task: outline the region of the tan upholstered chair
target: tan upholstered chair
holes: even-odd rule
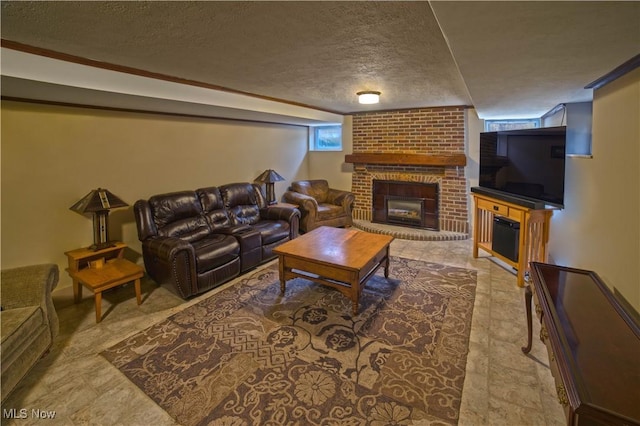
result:
[[[320,226],[347,227],[352,226],[353,222],[352,217],[352,208],[355,197],[353,193],[347,191],[329,188],[327,180],[304,180],[293,182],[288,191],[284,194],[283,199],[285,202],[297,205],[301,213],[300,228],[301,232],[308,232]]]
[[[52,298],[52,290],[56,287],[59,277],[58,265],[53,264],[43,264],[2,270],[0,279],[1,287],[1,303],[2,309],[0,313],[1,333],[1,392],[3,402],[11,392],[29,371],[50,348],[59,330],[59,324]]]

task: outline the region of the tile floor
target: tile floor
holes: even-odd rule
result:
[[[103,321],[96,325],[92,297],[85,291],[82,303],[73,305],[71,288],[67,286],[56,290],[53,295],[60,319],[60,333],[50,354],[40,361],[2,406],[2,425],[51,424],[82,425],[175,425],[174,420],[101,356],[100,352],[136,332],[212,294],[208,293],[186,303],[167,288],[158,286],[146,278],[143,282],[143,304],[137,307],[132,284],[106,292],[103,297]],[[392,255],[463,267],[478,270],[478,281],[459,425],[565,425],[564,413],[557,401],[544,345],[538,340],[539,326],[534,320],[534,343],[530,356],[524,355],[519,348],[526,343],[526,324],[522,289],[517,287],[515,276],[486,257],[472,259],[472,241],[416,241],[396,239],[392,244]],[[6,419],[5,411],[11,408],[27,410],[27,419]],[[55,419],[43,421],[37,418],[32,410],[55,411]],[[61,277],[61,283],[69,283],[66,275]]]

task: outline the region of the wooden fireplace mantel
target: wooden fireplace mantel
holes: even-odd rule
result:
[[[394,153],[354,153],[345,155],[345,163],[370,164],[405,165],[434,166],[466,166],[466,154],[440,154],[436,155],[426,154]]]

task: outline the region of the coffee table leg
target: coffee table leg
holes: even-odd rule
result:
[[[384,270],[384,274],[385,278],[388,278],[389,277],[390,257],[390,248],[391,247],[387,246],[386,253],[386,257]]]
[[[95,295],[95,303],[96,319],[96,323],[97,323],[101,322],[101,302],[102,296],[101,292],[96,292]]]
[[[361,294],[361,287],[364,288],[366,282],[360,283],[358,274],[355,274],[352,278],[350,282],[350,297],[352,301],[352,311],[354,316],[358,314],[359,298]]]
[[[389,277],[389,271],[390,261],[388,255],[387,258],[385,262],[384,273],[385,278],[388,279]]]
[[[286,287],[285,273],[284,262],[284,256],[280,255],[279,258],[279,274],[280,284],[281,294],[284,295]]]

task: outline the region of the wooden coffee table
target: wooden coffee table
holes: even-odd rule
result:
[[[315,282],[335,288],[351,299],[353,314],[357,314],[359,299],[366,282],[370,279],[380,266],[384,266],[385,278],[389,278],[389,256],[390,243],[395,239],[391,236],[370,233],[350,228],[346,229],[323,226],[279,246],[273,250],[279,257],[279,273],[281,290],[284,294],[287,279],[299,277],[311,280]]]

